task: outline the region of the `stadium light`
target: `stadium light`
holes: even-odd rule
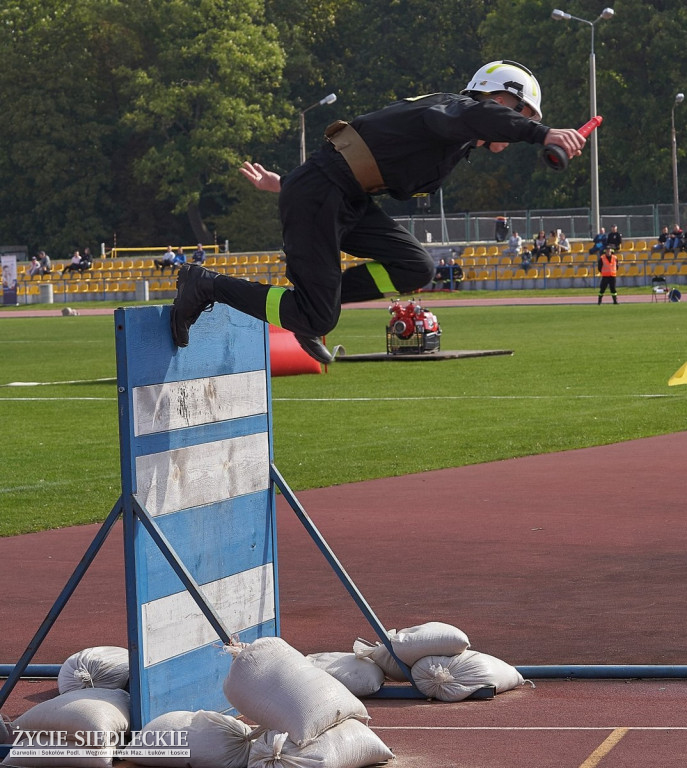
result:
[[[675,97],[671,113],[671,136],[672,158],[673,193],[674,215],[674,224],[680,226],[680,213],[678,183],[677,154],[676,132],[675,125],[675,107],[684,101],[684,93],[677,93]]]
[[[563,21],[576,20],[588,25],[591,30],[591,49],[589,62],[590,94],[590,117],[594,117],[597,113],[596,96],[596,67],[594,41],[595,24],[602,20],[612,19],[615,13],[612,8],[606,7],[594,22],[580,18],[558,9],[554,9],[551,14],[552,20]],[[598,233],[600,229],[599,182],[598,149],[598,135],[595,130],[591,135],[591,188],[592,234]]]
[[[312,109],[318,106],[329,105],[334,103],[337,99],[336,93],[331,93],[316,102],[300,112],[300,161],[302,165],[306,159],[305,124],[305,114]]]

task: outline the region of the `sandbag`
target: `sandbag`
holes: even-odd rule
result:
[[[397,657],[410,667],[420,659],[427,656],[455,656],[466,650],[470,645],[469,639],[463,631],[452,625],[440,622],[428,622],[423,624],[401,630],[390,637],[391,645]]]
[[[495,657],[472,650],[467,650],[453,657],[439,656],[429,656],[416,661],[411,670],[413,679],[418,689],[430,698],[451,702],[463,700],[480,688],[487,686],[494,686],[497,694],[511,689],[523,684],[525,680],[515,667]]]
[[[114,733],[129,731],[129,693],[120,689],[95,688],[70,691],[36,705],[17,718],[14,722],[15,731],[20,729],[26,731],[65,731],[68,739],[74,740],[76,731],[100,731]]]
[[[339,681],[353,694],[360,697],[369,696],[377,692],[383,684],[385,676],[383,670],[370,658],[357,658],[354,653],[336,652],[323,652],[307,655],[307,659]]]
[[[393,753],[369,727],[357,720],[349,719],[326,731],[305,747],[299,747],[289,739],[287,734],[270,731],[264,733],[251,744],[248,768],[361,768],[386,761],[394,757]]]
[[[47,732],[64,731],[67,748],[83,750],[84,746],[77,738],[77,733],[84,739],[84,732],[102,732],[99,744],[117,746],[121,741],[121,734],[129,730],[129,693],[120,689],[91,688],[70,691],[36,705],[20,716],[13,723],[15,732],[21,730],[29,732],[43,731]],[[11,750],[2,764],[21,767],[62,766],[72,768],[77,764],[81,768],[110,768],[112,764],[112,750],[89,747],[91,754],[77,758],[53,756],[43,758],[33,756],[24,758],[13,756]],[[28,739],[16,745],[17,749],[29,745]]]
[[[152,720],[141,730],[141,734],[122,753],[122,758],[138,765],[173,768],[245,768],[248,760],[252,730],[248,725],[231,716],[212,711],[199,710],[195,712],[187,711],[175,711],[163,714]],[[184,732],[186,745],[190,752],[190,757],[147,757],[136,754],[137,744],[146,744],[146,732],[157,733]]]
[[[277,637],[266,637],[257,639],[235,656],[223,684],[223,691],[229,703],[245,716],[266,729],[289,733],[290,740],[303,747],[329,728],[351,717],[366,721],[370,718],[364,705],[337,680],[323,670],[315,666],[302,654]]]
[[[126,687],[129,675],[129,658],[127,649],[113,646],[99,646],[85,649],[72,655],[61,665],[58,675],[58,689],[61,694],[73,690],[88,688],[104,688],[113,689]]]
[[[379,641],[372,643],[359,637],[354,643],[353,648],[354,655],[359,659],[370,659],[382,669],[386,678],[395,681],[404,681],[408,680],[398,664],[384,644]],[[388,637],[391,638],[397,633],[393,629],[388,631]]]
[[[12,742],[13,732],[13,726],[10,720],[0,713],[0,744],[7,744]]]

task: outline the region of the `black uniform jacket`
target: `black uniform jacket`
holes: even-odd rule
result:
[[[467,96],[445,93],[439,93],[396,102],[380,110],[357,117],[351,123],[370,149],[377,162],[389,194],[398,199],[407,199],[416,194],[436,191],[458,162],[466,156],[478,140],[489,142],[512,142],[543,143],[548,127],[527,118],[515,111],[492,100],[477,101]]]

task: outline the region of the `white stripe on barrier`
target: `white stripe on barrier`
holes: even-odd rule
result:
[[[261,370],[222,376],[218,376],[137,387],[133,390],[134,425],[135,435],[145,435],[175,429],[267,413],[267,396],[265,371]]]
[[[218,636],[189,593],[184,591],[141,605],[141,612],[144,667],[148,667],[218,640]],[[231,635],[275,618],[275,603],[272,564],[268,563],[258,567],[205,584],[201,589],[207,600],[211,604]]]
[[[137,498],[153,517],[188,508],[209,504],[268,489],[269,485],[269,445],[267,432],[262,432],[238,437],[136,457]]]

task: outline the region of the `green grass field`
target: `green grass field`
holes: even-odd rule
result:
[[[514,355],[431,362],[334,363],[326,375],[277,378],[272,381],[275,460],[285,479],[296,490],[597,445],[683,430],[687,422],[687,387],[667,387],[668,378],[687,360],[687,310],[681,303],[596,305],[592,294],[589,304],[576,306],[468,307],[435,310],[443,330],[442,349],[514,349]],[[2,411],[2,461],[0,465],[0,536],[103,520],[119,497],[119,455],[115,382],[113,317],[24,318],[17,316],[0,319],[0,407]],[[387,312],[379,309],[344,310],[339,327],[328,337],[328,345],[343,344],[349,354],[384,350]],[[6,386],[13,382],[35,382],[39,386]]]

